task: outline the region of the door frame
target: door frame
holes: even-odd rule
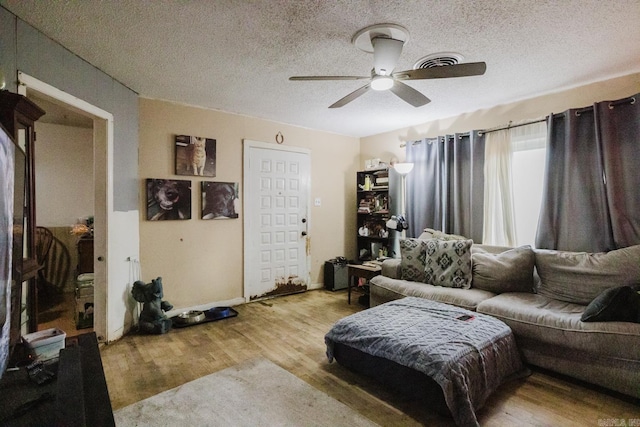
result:
[[[255,197],[253,190],[248,183],[250,182],[250,158],[252,149],[263,149],[304,154],[309,157],[309,176],[307,200],[307,230],[305,254],[307,272],[306,283],[310,284],[311,268],[310,239],[310,233],[312,224],[311,217],[311,156],[311,150],[306,148],[279,145],[247,139],[243,139],[243,234],[243,295],[245,302],[251,302],[247,290],[247,285],[248,269],[254,266],[248,265],[249,253],[252,243],[249,237],[249,223],[247,215],[247,208],[251,199]]]
[[[109,231],[113,229],[110,225],[111,218],[110,214],[113,210],[113,173],[114,119],[112,114],[27,74],[19,71],[18,76],[18,93],[25,96],[31,91],[47,96],[84,115],[93,118],[94,174],[94,190],[95,198],[94,227],[97,231],[94,238],[94,264],[95,278],[94,299],[94,330],[99,340],[111,341],[109,334],[110,329],[108,323],[109,315],[108,299],[109,285]],[[102,262],[95,262],[98,258]]]

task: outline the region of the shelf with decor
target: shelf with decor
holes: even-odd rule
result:
[[[358,260],[362,262],[387,257],[389,249],[389,234],[386,228],[386,221],[390,218],[389,203],[389,173],[387,168],[373,170],[357,171],[357,240]]]

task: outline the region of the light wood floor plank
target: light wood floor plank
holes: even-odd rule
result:
[[[259,356],[266,357],[316,388],[344,403],[364,416],[383,426],[453,425],[451,419],[439,416],[429,410],[428,405],[404,399],[370,379],[349,371],[336,363],[328,364],[325,354],[324,336],[336,320],[362,309],[358,304],[346,304],[346,292],[314,291],[234,307],[240,313],[237,317],[170,331],[160,336],[131,334],[112,344],[102,347],[101,353],[113,408],[117,409],[193,380]],[[573,425],[598,426],[598,421],[604,419],[640,419],[640,406],[629,398],[534,368],[532,376],[505,384],[490,398],[478,415],[481,426],[528,426]]]

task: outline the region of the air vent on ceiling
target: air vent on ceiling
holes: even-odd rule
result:
[[[463,60],[463,56],[461,54],[448,52],[442,52],[440,53],[435,53],[424,57],[419,60],[414,64],[413,69],[423,69],[436,67],[443,66],[454,65],[459,63]]]

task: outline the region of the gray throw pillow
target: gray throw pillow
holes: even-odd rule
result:
[[[401,279],[411,281],[424,282],[425,274],[426,241],[418,239],[409,238],[407,239],[400,239],[401,263]]]
[[[594,299],[587,307],[581,317],[581,321],[586,322],[618,321],[635,322],[640,323],[640,296],[637,291],[628,286],[622,286],[608,289],[603,292]]]
[[[469,239],[463,240],[449,240],[432,239],[426,240],[425,283],[444,287],[468,289],[471,287],[471,248],[473,241]]]
[[[541,280],[538,293],[549,298],[577,304],[587,305],[606,289],[619,286],[632,286],[640,284],[640,244],[629,247],[601,253],[574,252],[534,249],[536,260],[536,267]]]
[[[497,254],[493,254],[486,252],[474,252],[471,257],[472,261],[472,287],[481,289],[498,294],[506,292],[525,292],[532,293],[534,284],[533,279],[533,274],[535,262],[535,254],[530,246],[522,246]]]

